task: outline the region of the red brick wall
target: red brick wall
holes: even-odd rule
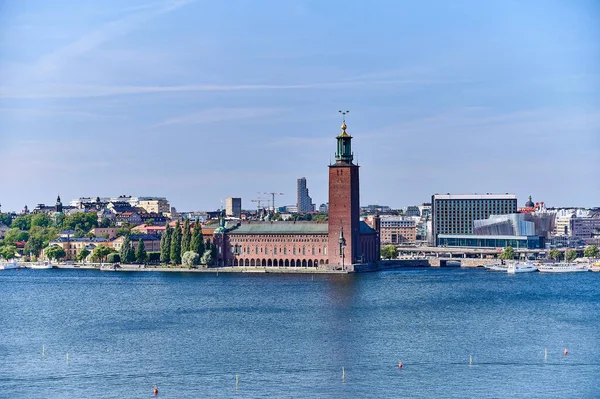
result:
[[[222,245],[218,239],[215,243],[223,249],[217,254],[217,258],[221,265],[228,266],[278,266],[289,267],[293,266],[312,267],[320,266],[324,268],[328,266],[328,256],[327,252],[328,240],[326,234],[307,234],[303,235],[273,234],[227,234],[223,236],[225,241]]]
[[[344,263],[349,264],[359,261],[360,253],[359,249],[360,231],[359,220],[360,216],[359,193],[359,167],[354,165],[331,165],[329,168],[329,248],[331,249],[329,253],[329,265],[338,265],[342,263],[339,247],[339,241],[340,231],[343,227],[344,236],[346,241],[345,258]]]

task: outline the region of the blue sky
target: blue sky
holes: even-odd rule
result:
[[[433,193],[516,192],[521,205],[529,194],[550,206],[600,206],[600,4],[596,1],[355,1],[124,1],[47,1],[0,1],[0,153],[2,181],[0,199],[3,210],[16,210],[42,202],[52,203],[59,192],[65,201],[81,196],[144,195],[166,196],[178,210],[216,209],[226,196],[242,196],[244,208],[252,208],[257,192],[274,191],[286,193],[277,199],[279,205],[295,203],[297,177],[307,177],[310,193],[317,204],[327,201],[327,167],[340,126],[339,109],[350,109],[347,121],[361,170],[361,203],[400,207],[428,201]]]

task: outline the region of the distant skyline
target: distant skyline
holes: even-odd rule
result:
[[[54,203],[59,192],[64,202],[83,196],[164,196],[180,211],[218,209],[226,197],[241,197],[244,209],[252,209],[259,192],[283,192],[276,199],[278,205],[295,205],[297,179],[304,176],[316,206],[327,201],[327,166],[334,153],[341,120],[338,109],[351,110],[346,118],[355,156],[361,167],[361,204],[383,204],[398,208],[430,201],[433,193],[516,193],[521,207],[529,195],[549,206],[600,206],[600,3],[594,0],[468,1],[373,1],[369,2],[315,1],[162,1],[41,1],[35,2],[0,2],[0,203],[3,211]]]

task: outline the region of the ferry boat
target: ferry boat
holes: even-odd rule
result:
[[[537,267],[540,272],[553,273],[557,273],[578,272],[585,272],[589,271],[589,267],[585,264],[571,263],[550,263],[546,264],[541,264]]]
[[[29,268],[34,269],[52,269],[53,267],[53,265],[49,262],[37,262],[35,263],[31,263],[29,267]]]
[[[12,261],[8,262],[0,262],[0,270],[18,269],[20,267],[16,260],[13,259]]]
[[[508,266],[507,271],[507,273],[511,274],[520,273],[530,272],[534,272],[538,270],[536,266],[532,263],[530,262],[518,262],[516,263],[512,263]]]

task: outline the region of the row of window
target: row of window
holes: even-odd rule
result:
[[[233,245],[231,248],[231,253],[234,254],[241,255],[262,254],[266,255],[271,254],[275,255],[280,254],[287,255],[288,251],[286,246],[282,248],[274,247],[271,249],[267,247],[255,245],[253,252],[251,246],[244,247],[240,245]],[[307,250],[306,246],[302,246],[302,248],[298,248],[294,245],[292,249],[292,255],[307,255],[307,251],[312,255],[323,254],[325,257],[327,254],[327,246],[317,248],[313,246]]]

